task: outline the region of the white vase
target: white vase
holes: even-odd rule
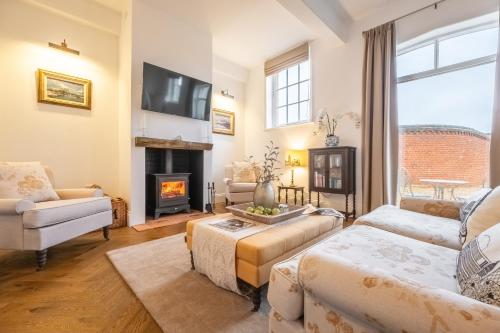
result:
[[[263,206],[265,208],[273,208],[275,196],[273,184],[269,180],[264,182],[259,182],[256,187],[254,191],[254,196],[253,198],[255,207],[259,206]]]

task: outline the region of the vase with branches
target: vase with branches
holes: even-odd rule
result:
[[[320,109],[316,123],[316,127],[312,135],[318,135],[322,132],[326,132],[326,136],[325,141],[326,146],[337,146],[339,143],[339,138],[336,134],[336,130],[340,120],[346,117],[352,119],[355,123],[355,127],[358,128],[360,127],[360,119],[359,115],[353,112],[348,112],[331,116],[324,107],[323,109]]]
[[[259,167],[260,170],[258,178],[258,183],[254,192],[254,206],[262,206],[266,208],[273,208],[274,204],[275,196],[273,182],[279,180],[278,169],[279,171],[279,147],[275,145],[273,141],[269,141],[271,143],[265,146],[264,160]],[[251,155],[249,159],[255,166],[259,165],[253,161],[253,158]]]

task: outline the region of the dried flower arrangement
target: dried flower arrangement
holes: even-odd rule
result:
[[[259,171],[258,181],[261,182],[279,181],[279,176],[276,171],[279,170],[279,162],[278,158],[279,154],[279,147],[275,145],[273,141],[270,141],[270,144],[265,146],[266,150],[264,154],[264,160],[261,165],[253,160],[253,155],[246,158],[247,162],[251,163],[254,168],[258,168],[260,172]]]

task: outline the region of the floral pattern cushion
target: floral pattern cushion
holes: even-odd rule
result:
[[[460,221],[452,219],[429,215],[406,210],[389,205],[385,205],[380,207],[369,213],[358,218],[354,223],[357,225],[366,225],[381,229],[397,234],[425,242],[442,246],[453,249],[460,250],[462,247],[459,235],[460,225]]]
[[[279,312],[279,314],[287,320],[295,320],[301,317],[303,313],[303,291],[298,282],[298,276],[297,276],[300,259],[302,258],[303,252],[301,252],[291,258],[276,264],[272,267],[269,283],[268,300],[271,306]]]
[[[419,241],[370,227],[354,225],[333,236],[326,242],[312,248],[303,256],[299,266],[299,280],[305,292],[304,315],[305,332],[497,332],[500,325],[500,308],[460,295],[457,290],[455,274],[458,251]]]
[[[464,295],[489,304],[500,306],[500,222],[492,227],[486,230],[465,246],[458,257],[457,272],[458,285],[460,292]]]
[[[473,240],[480,234],[492,226],[500,222],[500,185],[494,189],[478,203],[469,216],[466,221],[467,233],[465,243],[466,244]]]
[[[0,162],[0,198],[5,199],[27,199],[36,202],[58,200],[59,198],[57,194],[54,190],[46,173],[42,165],[38,162]]]

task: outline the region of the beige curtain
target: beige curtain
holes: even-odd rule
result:
[[[490,158],[490,185],[492,188],[500,185],[500,33],[499,35],[496,68],[496,79],[494,101],[493,117],[491,137]]]
[[[363,33],[364,41],[363,86],[363,99],[362,110],[363,116],[362,155],[362,183],[363,213],[367,213],[384,204],[395,204],[397,191],[398,145],[398,134],[396,80],[396,49],[395,26],[393,21]]]

